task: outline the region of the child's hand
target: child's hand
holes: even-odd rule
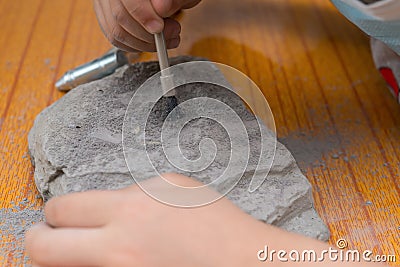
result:
[[[123,190],[113,191],[95,191],[72,194],[51,199],[45,206],[46,223],[39,224],[30,229],[26,235],[26,248],[35,266],[48,267],[57,266],[102,266],[109,267],[139,266],[143,267],[184,266],[227,266],[231,267],[254,266],[282,266],[283,262],[276,259],[270,262],[258,261],[257,253],[267,245],[270,250],[301,251],[313,249],[319,255],[328,246],[321,242],[281,230],[258,221],[240,210],[225,198],[207,206],[192,209],[171,207],[152,199],[136,186],[132,186]],[[333,261],[326,260],[317,262],[285,262],[287,266],[333,266],[366,266],[365,261],[361,263]],[[165,174],[164,178],[175,184],[186,187],[192,187],[202,185],[195,181],[179,174]],[[147,185],[164,194],[170,194],[172,190],[166,190],[158,178],[147,180]]]
[[[148,196],[136,186],[117,191],[95,191],[72,194],[51,199],[45,206],[45,213],[47,224],[43,223],[33,227],[26,235],[26,248],[33,262],[39,266],[141,266],[145,267],[180,266],[221,266],[228,264],[227,255],[222,251],[228,249],[230,255],[239,254],[243,248],[237,246],[241,236],[236,232],[242,228],[244,233],[247,229],[247,222],[259,223],[241,211],[227,200],[223,199],[211,205],[193,209],[172,207],[162,204]],[[198,183],[184,176],[175,174],[166,174],[166,179],[182,186],[198,186]],[[157,188],[159,179],[152,179],[148,181]],[[235,261],[239,263],[237,257]]]
[[[127,51],[133,52],[138,51],[155,51],[154,38],[152,34],[164,31],[165,36],[168,48],[174,48],[178,46],[180,41],[180,25],[175,19],[168,18],[179,10],[190,8],[198,4],[201,0],[94,0],[94,5],[99,23],[105,35],[113,45]]]

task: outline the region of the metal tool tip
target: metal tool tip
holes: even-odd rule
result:
[[[71,89],[66,80],[64,77],[60,78],[55,84],[56,88],[61,91],[71,90],[69,89]]]
[[[62,78],[58,80],[58,82],[57,80],[55,84],[56,88],[58,88],[62,87],[62,86],[64,83]]]
[[[166,114],[169,114],[174,108],[178,106],[178,101],[176,97],[177,96],[167,96],[169,97],[165,97],[166,101]]]

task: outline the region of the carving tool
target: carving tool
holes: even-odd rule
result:
[[[95,80],[100,79],[113,73],[120,67],[130,62],[134,58],[139,55],[125,52],[116,48],[113,48],[105,54],[99,58],[66,72],[56,83],[57,89],[61,91],[68,91],[82,84],[90,82]]]
[[[158,58],[161,72],[161,84],[164,94],[163,96],[166,101],[166,108],[167,114],[173,110],[178,104],[177,98],[176,97],[176,93],[175,89],[168,91],[169,89],[174,88],[173,77],[169,69],[169,61],[168,56],[165,39],[163,32],[154,34],[157,53]]]
[[[115,70],[133,60],[133,58],[138,57],[138,53],[134,54],[125,52],[117,48],[113,48],[101,57],[80,66],[65,73],[56,83],[57,89],[61,91],[68,91],[82,84],[90,82],[107,76],[115,72]],[[161,84],[164,95],[163,95],[166,105],[165,109],[167,114],[173,110],[178,104],[177,99],[175,95],[177,91],[168,89],[174,88],[173,77],[169,69],[169,62],[165,39],[163,32],[154,35],[161,73]]]

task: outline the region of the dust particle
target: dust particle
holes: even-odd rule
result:
[[[372,202],[368,200],[368,201],[365,202],[366,207],[367,206],[371,206],[373,203]]]
[[[13,208],[6,208],[0,209],[0,233],[1,237],[0,242],[0,258],[7,259],[13,259],[14,263],[25,266],[27,265],[29,258],[25,255],[24,246],[25,232],[33,225],[44,220],[44,215],[41,209],[36,209],[33,207],[20,208],[21,205],[26,205],[29,201],[25,199]],[[2,266],[3,262],[0,262]]]
[[[48,58],[47,57],[44,61],[44,63],[47,67],[51,62],[52,61]]]

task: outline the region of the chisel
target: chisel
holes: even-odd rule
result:
[[[173,74],[171,74],[169,67],[169,61],[168,56],[165,39],[163,32],[154,34],[157,53],[160,68],[161,72],[161,83],[162,89],[164,93],[163,97],[165,98],[166,102],[166,109],[167,114],[173,110],[178,104],[177,98],[176,97],[176,93],[175,89],[168,91],[169,89],[174,88],[173,78]]]

